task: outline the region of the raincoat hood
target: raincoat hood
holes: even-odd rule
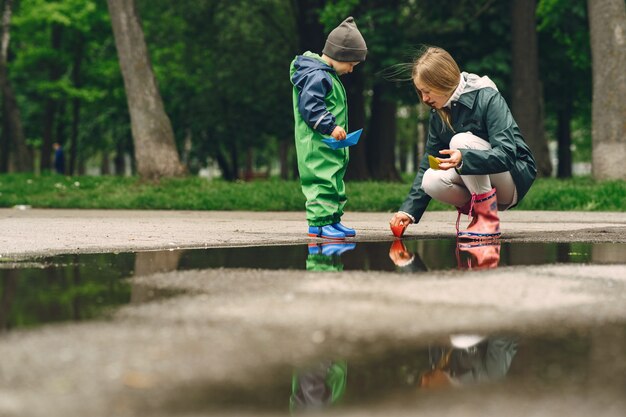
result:
[[[493,81],[487,76],[481,77],[475,74],[464,72],[462,71],[459,84],[449,99],[443,107],[449,107],[453,101],[458,101],[461,96],[462,95],[467,93],[485,88],[491,88],[498,91],[497,87]]]
[[[290,69],[290,76],[291,80],[294,85],[299,85],[306,75],[315,70],[321,70],[335,73],[333,68],[322,60],[321,56],[312,52],[307,51],[302,55],[296,57]]]

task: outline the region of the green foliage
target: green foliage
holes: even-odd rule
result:
[[[125,95],[110,24],[106,2],[90,0],[24,0],[19,2],[12,21],[11,56],[9,71],[20,106],[26,135],[32,144],[38,145],[42,136],[42,123],[49,109],[49,100],[55,100],[58,106],[56,117],[56,140],[67,144],[70,134],[72,111],[71,103],[81,103],[81,123],[79,124],[78,155],[83,160],[99,152],[113,150],[118,142],[128,149],[130,129]],[[57,45],[53,44],[53,31],[58,35]],[[77,61],[80,61],[80,70],[76,79]]]
[[[542,179],[537,181],[519,206],[520,209],[531,210],[574,210],[597,211],[626,211],[626,181],[596,181],[589,177],[581,177],[567,180],[551,179]]]
[[[245,149],[253,148],[264,150],[268,143],[292,138],[291,89],[288,79],[288,65],[294,54],[296,40],[290,30],[294,25],[283,24],[291,19],[289,3],[277,0],[260,2],[249,0],[223,1],[174,2],[162,1],[139,1],[147,41],[167,111],[171,118],[180,147],[185,136],[191,137],[193,158],[202,166],[208,157],[216,159],[220,156],[232,167],[241,162]],[[168,31],[163,30],[164,21],[168,26]]]
[[[165,179],[158,183],[146,183],[131,177],[68,177],[53,175],[35,177],[27,174],[9,174],[0,176],[0,207],[10,207],[22,204],[40,208],[131,209],[290,211],[303,211],[305,200],[297,181],[283,181],[275,179],[246,182],[209,181],[201,178]],[[622,181],[598,182],[585,177],[567,180],[541,179],[537,181],[519,207],[526,210],[583,210],[626,211],[626,183]],[[392,212],[398,208],[410,190],[412,179],[407,176],[401,183],[367,182],[350,182],[346,183],[349,200],[347,210],[354,211]],[[450,210],[448,206],[433,200],[428,210]]]
[[[275,161],[277,144],[292,141],[293,120],[288,65],[298,51],[298,23],[294,18],[294,2],[283,0],[205,0],[175,2],[167,0],[135,0],[141,19],[149,52],[166,110],[172,122],[179,149],[193,172],[206,165],[207,159],[218,160],[223,171],[233,171],[245,161],[247,151],[252,149],[259,160],[267,163]],[[74,105],[81,105],[78,129],[78,158],[99,160],[102,153],[132,153],[132,146],[129,114],[106,2],[93,0],[22,0],[16,3],[13,16],[9,60],[9,73],[20,107],[26,136],[33,147],[40,147],[43,127],[52,100],[56,104],[55,139],[67,144],[71,133]],[[509,2],[486,0],[333,0],[325,2],[315,14],[328,32],[349,14],[355,17],[369,47],[368,60],[357,70],[365,75],[365,94],[368,98],[374,84],[393,84],[394,88],[385,88],[392,99],[403,105],[415,105],[417,101],[409,81],[393,83],[385,72],[400,63],[408,70],[420,44],[437,45],[449,49],[463,70],[491,76],[505,96],[509,94],[511,66],[510,45],[511,19]],[[563,103],[573,103],[575,158],[585,161],[590,152],[590,106],[591,88],[590,57],[585,0],[540,0],[537,8],[540,48],[541,73],[549,119],[563,109]],[[403,137],[397,142],[412,143],[412,137]],[[59,38],[53,43],[53,32]]]

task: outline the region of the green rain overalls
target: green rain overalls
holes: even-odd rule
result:
[[[295,126],[295,138],[298,166],[302,190],[306,198],[306,216],[309,226],[322,226],[339,222],[341,218],[346,201],[344,178],[349,158],[348,148],[333,150],[322,142],[323,137],[330,135],[335,126],[340,126],[348,132],[348,114],[346,92],[335,70],[325,63],[319,55],[309,52],[292,60],[290,71],[293,88],[293,102]]]

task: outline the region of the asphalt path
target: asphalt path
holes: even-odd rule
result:
[[[302,212],[183,211],[74,210],[32,209],[26,210],[0,209],[0,255],[6,256],[59,254],[64,253],[88,253],[188,248],[285,244],[298,244],[312,242],[306,234],[307,225]],[[626,213],[600,212],[574,212],[518,211],[512,210],[500,214],[503,239],[519,241],[600,242],[626,242]],[[393,240],[388,224],[392,213],[357,213],[347,212],[343,220],[345,224],[357,230],[356,241]],[[456,212],[427,212],[418,225],[410,225],[405,236],[413,238],[436,238],[453,237]]]
[[[367,362],[395,351],[460,333],[491,334],[509,332],[536,337],[571,331],[583,332],[589,339],[584,378],[549,384],[555,370],[538,371],[536,377],[466,390],[449,389],[418,397],[413,390],[333,411],[338,416],[460,416],[589,416],[623,416],[626,410],[624,393],[626,369],[626,262],[617,255],[605,264],[547,265],[504,267],[481,271],[436,271],[414,274],[363,271],[319,272],[280,270],[216,269],[151,273],[129,277],[133,302],[115,311],[107,319],[49,325],[0,334],[0,416],[129,416],[286,415],[292,370],[323,358]],[[4,260],[51,254],[133,251],[186,248],[310,243],[302,213],[143,211],[23,210],[5,209],[0,210],[0,253]],[[626,213],[529,212],[515,210],[501,214],[504,241],[626,242]],[[393,240],[388,227],[391,213],[347,213],[344,222],[358,230],[356,241]],[[408,237],[452,237],[456,218],[455,212],[432,212],[408,229]],[[266,406],[272,386],[286,387],[284,410]],[[176,295],[161,299],[148,296],[161,290]]]

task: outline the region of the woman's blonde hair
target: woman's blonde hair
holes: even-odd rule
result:
[[[412,71],[412,78],[413,82],[417,81],[421,84],[428,86],[431,90],[439,94],[450,96],[459,85],[460,75],[460,70],[457,64],[450,54],[443,49],[438,47],[426,46],[421,51],[413,62]],[[437,112],[448,127],[452,130],[450,115],[448,109],[439,109]],[[420,90],[417,95],[423,100]]]

